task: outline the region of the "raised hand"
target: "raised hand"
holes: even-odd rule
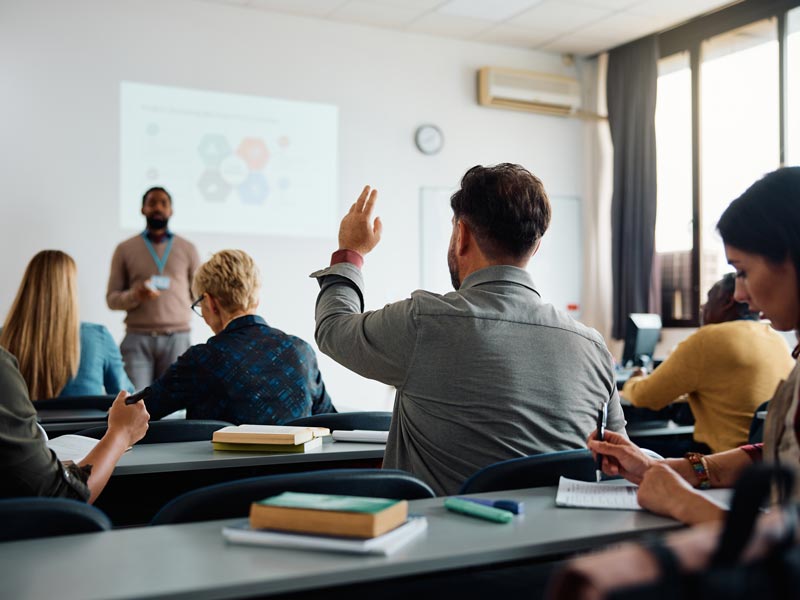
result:
[[[381,238],[382,226],[381,220],[377,216],[373,221],[372,214],[378,191],[366,185],[361,194],[341,221],[339,233],[339,250],[346,249],[355,251],[363,256],[367,254],[377,245]]]

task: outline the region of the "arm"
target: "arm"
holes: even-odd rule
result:
[[[124,401],[128,394],[123,390],[118,395],[109,411],[107,432],[94,448],[80,463],[80,468],[90,468],[90,473],[87,483],[91,494],[88,503],[93,503],[106,485],[119,459],[129,446],[133,445],[143,437],[148,427],[149,415],[142,401],[127,406]]]
[[[622,391],[622,396],[629,400],[634,406],[658,410],[664,408],[683,394],[695,391],[699,385],[704,355],[702,348],[702,337],[701,332],[697,332],[679,344],[668,358],[648,376],[633,377],[626,382]]]
[[[103,373],[104,387],[107,394],[115,394],[120,391],[125,390],[132,393],[134,391],[134,387],[124,369],[122,358],[120,352],[109,331],[104,326],[101,333],[102,342],[104,349],[104,358]]]
[[[416,331],[412,299],[392,304],[380,310],[363,313],[363,285],[360,267],[350,262],[342,262],[312,275],[319,279],[321,290],[317,300],[315,338],[321,351],[349,369],[363,376],[396,386],[403,385],[416,343]],[[342,221],[339,234],[339,252],[351,251],[363,256],[371,251],[379,241],[382,227],[379,218],[372,220],[372,210],[378,193],[367,186]]]

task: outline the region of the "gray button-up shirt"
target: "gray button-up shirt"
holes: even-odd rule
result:
[[[595,428],[598,409],[608,399],[608,429],[624,433],[624,420],[615,383],[612,358],[600,334],[542,301],[527,271],[512,266],[491,266],[466,276],[458,291],[442,295],[417,290],[410,298],[364,314],[363,309],[363,279],[360,269],[349,263],[340,263],[312,274],[322,285],[316,308],[316,340],[321,351],[356,373],[398,388],[384,462],[385,467],[403,469],[426,481],[439,494],[456,494],[464,480],[481,468],[498,461],[540,453],[585,447],[588,434]]]

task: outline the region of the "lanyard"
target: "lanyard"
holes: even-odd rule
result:
[[[141,235],[158,269],[159,275],[162,275],[167,262],[168,257],[170,253],[173,241],[173,237],[168,237],[168,241],[162,258],[159,258],[152,244],[147,236],[145,230]]]

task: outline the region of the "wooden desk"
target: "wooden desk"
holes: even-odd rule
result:
[[[166,502],[185,492],[212,484],[250,477],[273,474],[337,468],[375,468],[381,466],[385,448],[383,444],[335,442],[326,437],[322,447],[304,454],[236,452],[214,451],[209,441],[136,445],[120,459],[109,482],[95,504],[107,513],[115,526],[146,524]]]
[[[656,531],[664,531],[680,527],[676,521],[640,511],[570,509],[554,507],[555,487],[475,495],[511,498],[525,502],[525,515],[508,524],[500,525],[445,511],[442,498],[410,501],[410,512],[428,517],[428,532],[390,557],[374,557],[226,544],[220,532],[226,521],[121,529],[105,532],[0,544],[0,576],[3,596],[18,600],[46,598],[75,599],[179,598],[196,600],[269,596],[281,593],[317,590],[323,598],[326,588],[360,582],[384,582],[401,577],[493,566],[520,560],[544,560]]]

